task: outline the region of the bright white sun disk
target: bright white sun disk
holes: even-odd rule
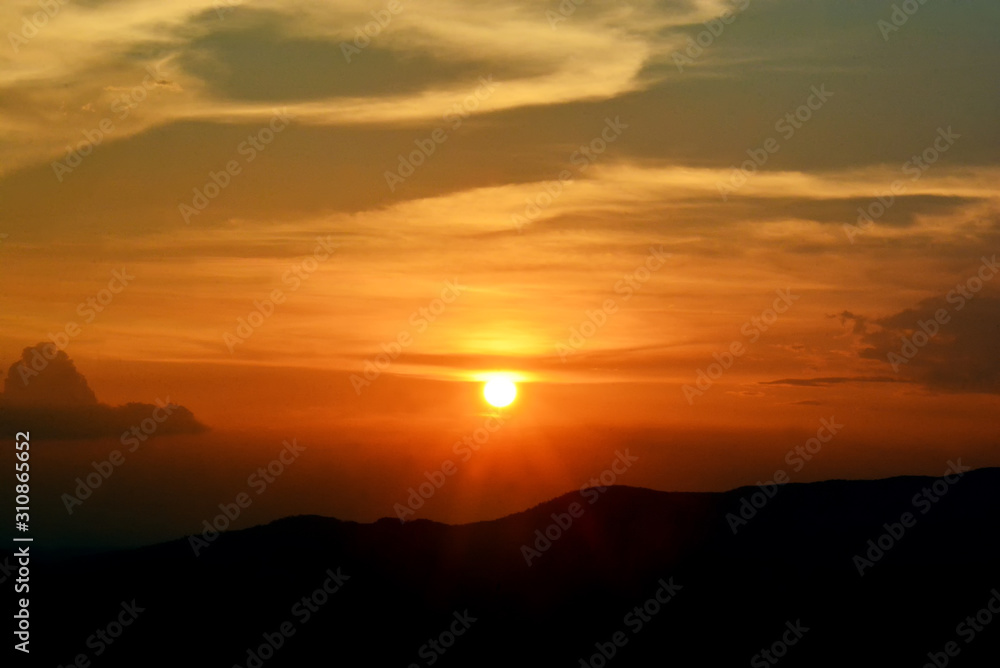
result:
[[[493,379],[486,383],[483,391],[486,401],[491,405],[498,408],[507,406],[513,402],[517,393],[516,385],[511,381],[507,379]]]

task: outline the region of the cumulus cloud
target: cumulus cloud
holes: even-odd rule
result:
[[[3,404],[8,407],[35,407],[60,408],[98,405],[96,395],[64,351],[55,349],[53,344],[40,343],[34,347],[24,349],[21,360],[11,366],[4,382]]]
[[[152,404],[131,402],[121,406],[111,406],[98,402],[95,394],[66,353],[50,343],[45,342],[24,349],[21,360],[11,365],[4,381],[4,391],[0,398],[0,432],[34,431],[36,438],[75,439],[121,436],[136,426],[150,434],[154,423],[156,432],[161,435],[203,432],[207,428],[198,422],[187,408],[171,403],[169,399]]]

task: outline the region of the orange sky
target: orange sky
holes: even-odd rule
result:
[[[497,516],[580,486],[629,444],[643,459],[621,482],[665,489],[719,489],[758,481],[833,415],[847,426],[802,479],[936,473],[948,457],[964,455],[973,466],[998,465],[1000,283],[991,279],[998,236],[998,126],[996,6],[924,5],[899,31],[884,31],[892,3],[774,2],[589,2],[562,16],[557,2],[422,2],[386,14],[388,2],[233,2],[68,3],[36,31],[23,27],[38,7],[29,1],[3,4],[0,23],[21,37],[0,48],[0,361],[8,369],[28,346],[55,339],[106,405],[169,399],[188,408],[209,433],[158,437],[131,459],[89,520],[59,516],[68,535],[146,489],[168,491],[183,478],[201,503],[160,521],[176,534],[191,529],[271,446],[299,434],[313,444],[307,463],[250,523],[299,511],[366,520],[392,514],[392,505],[485,419],[479,381],[500,370],[523,381],[508,424],[420,515],[453,521]],[[61,489],[119,444],[111,438],[57,442],[48,489],[56,516]],[[904,365],[888,358],[943,308],[947,319]],[[696,381],[732,349],[740,353],[712,383]],[[395,358],[376,373],[372,367],[386,351]],[[369,42],[353,41],[368,23]]]

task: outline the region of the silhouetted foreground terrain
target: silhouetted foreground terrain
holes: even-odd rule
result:
[[[734,519],[759,488],[744,488],[725,493],[670,493],[623,487],[567,495],[500,520],[457,526],[389,519],[367,525],[314,516],[292,517],[255,528],[223,534],[195,555],[188,539],[33,568],[33,656],[38,665],[69,666],[82,653],[96,666],[541,666],[912,666],[937,665],[996,666],[1000,649],[1000,469],[984,469],[945,479],[906,477],[875,481],[836,481],[782,486],[734,535]],[[546,550],[535,531],[547,529],[556,538]],[[521,546],[537,548],[529,566]]]

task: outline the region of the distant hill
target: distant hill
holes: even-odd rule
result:
[[[195,554],[188,540],[40,565],[33,571],[34,659],[68,667],[82,653],[97,666],[520,666],[923,666],[954,641],[955,667],[996,666],[1000,651],[1000,614],[970,637],[958,625],[984,608],[1000,585],[1000,469],[981,469],[951,478],[954,484],[921,477],[785,485],[772,490],[773,498],[754,486],[723,493],[670,493],[621,486],[568,494],[502,519],[457,526],[389,518],[367,525],[314,516],[292,517],[246,530],[225,533]],[[109,645],[93,633],[124,614],[133,599],[143,610]],[[325,584],[337,592],[302,602]],[[258,651],[267,633],[278,648]],[[283,623],[292,634],[277,641]]]

